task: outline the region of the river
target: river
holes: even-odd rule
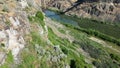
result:
[[[47,10],[44,11],[44,12],[46,16],[54,20],[59,22],[60,23],[67,24],[71,25],[75,27],[80,27],[86,29],[90,30],[88,29],[90,29],[98,31],[107,35],[115,38],[120,39],[120,27],[115,26],[108,24],[104,24],[100,22],[102,21],[98,21],[90,19],[83,19],[85,18],[82,19],[73,17],[67,16],[66,15],[57,13],[53,11]]]
[[[71,25],[75,27],[79,27],[78,23],[70,19],[65,18],[61,17],[62,15],[63,14],[59,14],[49,10],[47,10],[44,12],[46,16],[50,18],[59,22],[60,23],[67,24]]]

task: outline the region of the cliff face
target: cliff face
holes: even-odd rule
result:
[[[42,12],[40,3],[44,1],[38,0],[3,0],[1,1],[0,2],[0,41],[0,68],[39,68],[60,68],[58,67],[65,68],[70,68],[69,63],[65,61],[67,61],[67,55],[65,55],[60,47],[60,45],[55,42],[57,44],[53,44],[55,40],[58,38],[52,31],[51,28],[52,28],[56,29],[58,34],[60,34],[60,37],[64,38],[65,37],[66,37],[57,30],[55,26],[60,25],[58,24],[55,25],[52,20],[44,17],[44,13]],[[49,24],[45,25],[47,24],[44,22],[48,22]],[[47,26],[52,27],[48,29]],[[48,35],[49,32],[49,37]],[[56,38],[56,39],[55,39],[52,38]],[[63,35],[64,37],[62,37]]]
[[[77,0],[80,2],[109,2],[116,3],[120,3],[120,1],[118,0]]]
[[[5,60],[5,63],[9,63],[6,61],[6,57],[7,58],[11,57],[7,55],[10,54],[13,56],[13,62],[14,60],[16,65],[18,62],[19,64],[20,60],[19,56],[18,56],[21,50],[25,47],[26,43],[25,36],[29,34],[30,34],[31,29],[30,27],[30,23],[28,19],[28,16],[32,16],[33,15],[38,11],[40,11],[40,8],[37,7],[40,5],[36,4],[40,2],[36,2],[33,0],[33,4],[32,2],[30,7],[30,2],[29,2],[25,0],[1,0],[0,3],[0,9],[1,7],[0,12],[0,50],[1,48],[0,53],[0,65],[4,63]],[[12,58],[10,59],[11,61],[12,59]],[[30,10],[31,8],[31,12]]]
[[[47,6],[50,7],[50,6],[53,7],[57,8],[64,12],[65,10],[66,12],[66,14],[69,15],[75,15],[79,17],[81,17],[94,18],[99,20],[106,21],[118,22],[120,21],[119,17],[120,15],[120,11],[119,13],[120,9],[120,1],[118,0],[63,0],[65,1],[57,0],[52,0],[49,2],[49,6]]]
[[[117,21],[120,17],[120,15],[115,16],[116,12],[117,13],[119,14],[118,9],[119,11],[119,4],[109,3],[96,3],[98,2],[92,3],[88,1],[85,3],[83,0],[82,2],[75,0],[0,0],[0,51],[0,68],[111,68],[115,67],[116,68],[120,68],[120,48],[115,45],[116,41],[113,40],[113,43],[110,43],[92,36],[85,33],[84,33],[84,29],[81,30],[83,31],[78,31],[82,29],[76,28],[74,28],[68,25],[63,25],[60,23],[45,16],[41,9],[41,5],[43,7],[49,6],[57,8],[63,11],[66,11],[69,7],[73,7],[74,8],[66,12],[66,14],[71,15],[75,15],[83,17],[87,17],[91,18],[93,17],[99,19],[104,17],[106,21],[106,16],[108,16],[107,18],[111,20],[112,19],[114,20],[113,16]],[[89,32],[93,35],[94,33],[88,30],[88,34]],[[88,22],[92,20],[87,20]],[[85,31],[86,32],[87,28]],[[107,39],[109,38],[108,36]],[[111,42],[111,37],[110,40]]]

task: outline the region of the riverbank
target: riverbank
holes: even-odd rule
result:
[[[120,39],[119,41],[120,35],[119,36],[120,32],[119,28],[120,30],[120,27],[119,27],[115,25],[110,25],[105,22],[103,22],[95,20],[84,18],[79,18],[70,16],[62,15],[57,14],[57,13],[50,10],[50,12],[54,13],[53,17],[51,13],[51,16],[48,15],[48,17],[49,17],[57,21],[62,22],[62,24],[63,24],[68,27],[73,28],[80,31],[87,33],[87,34],[95,36],[107,41],[114,43],[120,46]],[[76,23],[78,23],[76,24],[80,27],[74,27],[76,26],[72,24]],[[71,20],[69,21],[62,20],[62,18],[67,20]],[[60,16],[58,18],[55,16]],[[74,22],[71,22],[72,21]],[[69,23],[66,23],[67,22]]]

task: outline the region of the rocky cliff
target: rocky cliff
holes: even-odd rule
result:
[[[45,16],[45,15],[42,11],[41,7],[46,7],[45,3],[50,6],[58,8],[65,11],[66,8],[71,7],[73,6],[71,5],[75,5],[78,3],[73,3],[78,1],[74,0],[69,1],[65,0],[49,0],[51,1],[45,0],[0,0],[0,51],[0,68],[119,68],[120,66],[120,47],[115,44],[111,42],[105,41],[95,37],[87,34],[83,32],[85,30],[79,31],[82,30],[76,27],[74,28],[71,26],[62,24]],[[106,10],[106,14],[109,9],[106,9],[108,6],[100,9],[101,6],[99,4],[104,5],[102,4],[104,3],[94,4],[99,6],[93,6],[93,4],[89,3],[82,3],[84,4],[80,5],[66,13],[67,14],[72,14],[74,15],[79,13],[79,16],[88,17],[92,17],[92,14],[87,14],[94,10],[93,9],[92,7],[98,8],[101,12]],[[111,11],[113,11],[113,8],[116,7],[113,3],[107,4],[109,3],[105,3],[105,5],[113,6],[112,7]],[[86,9],[82,7],[87,7],[87,9]],[[96,13],[95,15],[93,11],[93,14],[95,17]],[[88,33],[92,33],[90,30]],[[82,10],[77,8],[82,8]],[[76,11],[76,10],[80,10],[81,11]],[[95,9],[95,13],[97,9]],[[83,15],[80,13],[84,13]],[[102,9],[104,8],[105,10]],[[75,12],[70,12],[73,11]]]
[[[31,3],[25,0],[0,0],[0,9],[1,7],[0,12],[0,50],[1,48],[0,53],[0,64],[3,64],[7,57],[10,57],[6,54],[12,54],[15,64],[17,64],[21,61],[20,60],[19,56],[18,56],[20,52],[25,46],[27,44],[25,38],[26,35],[30,34],[30,29],[31,31],[30,24],[30,23],[28,19],[28,16],[30,16],[34,15],[37,11],[42,11],[37,7],[40,5],[36,4],[39,2],[36,2],[33,0],[34,3]],[[10,59],[11,61],[12,59],[12,58]],[[31,11],[29,10],[32,9]],[[30,6],[31,4],[31,8]]]
[[[120,20],[120,11],[119,13],[120,9],[120,1],[118,0],[62,0],[64,1],[58,0],[51,0],[48,5],[50,5],[47,7],[51,7],[49,6],[57,8],[64,12],[68,15],[73,15],[74,17],[74,15],[79,17],[83,17],[96,19],[104,21],[115,22],[119,22]]]

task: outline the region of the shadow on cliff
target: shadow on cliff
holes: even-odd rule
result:
[[[61,14],[64,14],[69,11],[81,4],[82,4],[84,0],[78,0],[73,4],[74,5],[70,7],[65,10],[66,11],[61,12]]]
[[[75,8],[84,2],[84,0],[77,0],[77,1],[73,3],[71,7],[66,8],[66,10],[61,12],[58,12],[54,14],[49,15],[49,17],[56,16],[56,14],[59,15],[65,14],[67,12],[73,9],[74,8]],[[71,0],[69,0],[69,1],[70,1]]]

